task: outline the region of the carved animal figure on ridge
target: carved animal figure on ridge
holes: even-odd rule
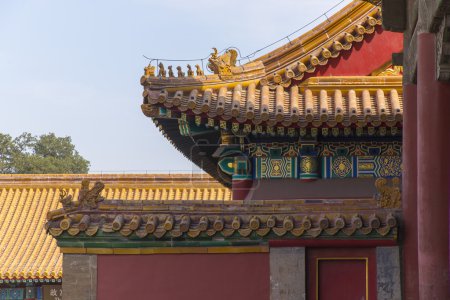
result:
[[[189,77],[195,76],[194,75],[194,70],[193,72],[192,68],[190,64],[187,65],[188,70],[187,73]]]
[[[81,207],[85,207],[89,208],[94,209],[98,207],[98,203],[104,200],[104,199],[105,198],[100,195],[105,186],[102,182],[96,182],[93,187],[89,190],[89,185],[90,181],[86,179],[82,180],[82,181],[78,199]]]
[[[168,67],[168,73],[169,77],[175,77],[174,74],[173,69],[172,71],[172,67],[170,64]]]
[[[177,66],[177,76],[180,78],[185,77],[185,74],[182,70],[181,66]]]
[[[159,68],[158,76],[161,77],[165,78],[166,76],[166,72],[164,68],[164,65],[161,63],[160,62],[158,66]]]
[[[74,206],[73,201],[73,196],[68,194],[63,188],[61,191],[60,189],[60,193],[59,197],[60,197],[59,201],[62,205],[64,209],[66,209],[70,208]]]
[[[202,70],[198,64],[195,65],[196,69],[196,75],[199,76],[203,76],[204,74],[203,70]]]

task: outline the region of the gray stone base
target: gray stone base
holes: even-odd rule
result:
[[[400,266],[399,247],[396,246],[392,247],[377,247],[376,251],[377,263],[377,292],[379,300],[401,300],[401,289]]]
[[[301,247],[288,247],[284,248],[270,248],[270,300],[302,300],[306,299],[305,272],[305,248]]]
[[[97,255],[63,254],[63,282],[62,286],[63,290],[63,300],[96,300],[97,286]]]

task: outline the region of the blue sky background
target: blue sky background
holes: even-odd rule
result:
[[[191,1],[173,0],[155,1],[133,0],[122,1],[84,0],[74,1],[54,0],[14,1],[0,0],[0,132],[16,136],[25,131],[36,135],[52,132],[60,136],[70,136],[80,153],[91,162],[91,172],[159,172],[194,169],[192,164],[167,142],[149,119],[144,116],[140,110],[142,87],[138,82],[147,62],[143,56],[179,59],[205,57],[211,52],[211,47],[216,47],[220,50],[230,46],[238,47],[244,56],[298,29],[336,4],[340,0],[293,0],[211,1],[203,0]],[[338,8],[350,2],[345,0]]]

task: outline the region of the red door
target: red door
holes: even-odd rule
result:
[[[376,273],[375,248],[356,248],[352,249],[344,248],[337,248],[333,249],[327,248],[311,248],[307,250],[308,267],[307,271],[308,295],[309,300],[376,300]]]

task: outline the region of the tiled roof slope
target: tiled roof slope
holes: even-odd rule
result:
[[[140,174],[118,175],[93,175],[80,174],[76,175],[0,175],[0,279],[23,279],[60,278],[62,274],[62,256],[53,238],[45,232],[44,228],[47,212],[59,208],[60,191],[64,190],[76,198],[78,194],[81,180],[86,179],[93,181],[101,180],[106,186],[102,195],[108,199],[141,200],[231,200],[231,195],[230,191],[206,175],[193,175],[185,174],[165,175],[158,174],[144,175]]]

